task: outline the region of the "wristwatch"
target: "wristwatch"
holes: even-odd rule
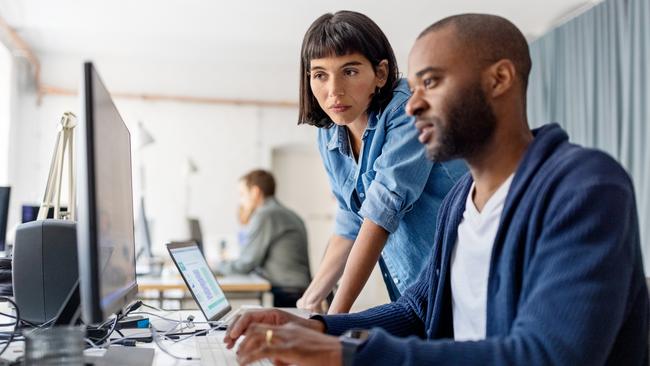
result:
[[[339,337],[342,347],[342,366],[354,366],[354,359],[355,355],[358,350],[367,340],[370,334],[370,330],[364,329],[352,329],[347,331]]]

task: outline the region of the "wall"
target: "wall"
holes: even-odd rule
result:
[[[185,223],[186,212],[201,219],[207,246],[214,245],[223,238],[235,237],[236,229],[237,179],[248,170],[258,167],[269,167],[271,148],[284,143],[315,143],[314,129],[295,126],[295,111],[206,105],[202,104],[157,103],[117,99],[115,103],[132,134],[134,189],[134,197],[139,195],[139,163],[144,166],[146,211],[150,217],[154,251],[162,254],[164,241],[186,238],[188,233]],[[38,106],[34,94],[23,94],[19,106],[20,122],[17,127],[16,166],[12,175],[16,189],[11,222],[18,222],[19,203],[38,203],[44,190],[60,117],[67,110],[78,112],[78,100],[74,97],[45,97]],[[137,147],[138,122],[142,123],[156,141],[140,150]],[[190,158],[196,162],[199,171],[192,175],[187,174],[186,163]],[[187,196],[189,186],[189,201]]]

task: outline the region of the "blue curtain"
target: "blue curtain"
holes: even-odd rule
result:
[[[562,124],[574,142],[606,151],[621,162],[633,179],[636,191],[646,274],[650,272],[650,50],[650,0],[608,0],[530,43],[533,64],[528,92],[528,117],[531,128],[552,121]]]

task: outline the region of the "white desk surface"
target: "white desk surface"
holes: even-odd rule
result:
[[[159,341],[166,349],[174,355],[182,357],[200,357],[195,345],[194,338],[191,337],[179,342],[175,342],[171,340]],[[153,365],[159,366],[176,365],[200,365],[201,360],[178,360],[167,354],[159,349],[155,342],[149,343],[141,343],[137,342],[137,347],[150,348],[154,348],[155,352]],[[160,312],[151,310],[145,307],[141,307],[138,311],[146,311],[176,320],[185,320],[190,314],[195,317],[195,324],[206,321],[201,312],[197,310],[177,311],[168,311]],[[5,352],[1,357],[10,360],[14,360],[23,355],[24,346],[24,342],[14,342]],[[158,329],[163,330],[170,329],[174,323],[153,316],[143,315],[149,317],[151,324]],[[151,335],[150,330],[144,329],[140,330],[136,329],[122,330],[126,336],[147,336]],[[282,309],[306,318],[310,315],[308,312],[297,309]],[[101,355],[105,350],[86,350],[85,355]],[[9,312],[9,306],[5,303],[0,303],[0,311],[5,312]],[[196,324],[194,329],[207,329],[207,324]],[[211,334],[223,337],[225,331],[213,331]],[[0,322],[10,321],[7,317],[0,316]],[[9,330],[13,327],[3,327],[3,330]],[[113,338],[120,338],[115,332]]]

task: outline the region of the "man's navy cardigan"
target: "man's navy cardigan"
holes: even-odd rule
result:
[[[338,335],[351,328],[373,328],[369,339],[357,354],[355,365],[366,365],[647,365],[649,308],[640,244],[636,205],[632,182],[621,166],[606,154],[569,143],[567,134],[555,123],[533,131],[535,136],[516,172],[506,200],[493,248],[488,281],[486,340],[454,342],[450,285],[450,259],[472,180],[469,173],[451,190],[440,209],[434,247],[427,268],[398,301],[355,314],[322,316],[329,334]]]

